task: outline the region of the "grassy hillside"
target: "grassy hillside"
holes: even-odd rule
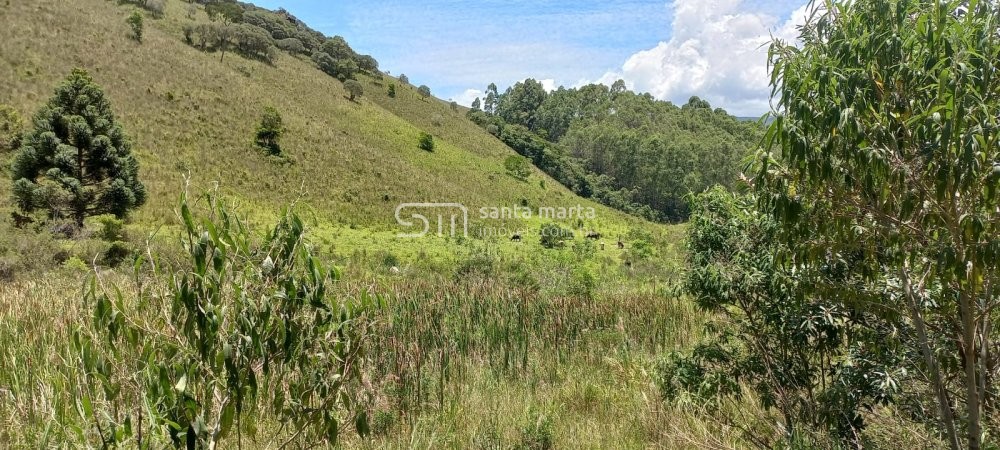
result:
[[[355,386],[373,420],[375,441],[345,436],[346,447],[495,448],[520,446],[635,448],[740,442],[731,430],[718,430],[679,409],[659,402],[650,374],[659,351],[687,347],[700,332],[702,321],[688,300],[675,296],[682,227],[651,224],[581,198],[537,170],[523,182],[505,173],[504,160],[515,153],[439,99],[422,99],[415,89],[390,78],[359,77],[366,93],[356,102],[348,101],[342,83],[316,69],[311,61],[281,53],[273,66],[231,54],[205,53],[182,42],[182,26],[209,20],[200,8],[194,20],[187,19],[187,2],[167,0],[164,18],[147,17],[143,43],[132,41],[125,20],[134,8],[105,0],[8,1],[0,6],[0,86],[0,103],[10,104],[28,121],[74,67],[84,68],[103,87],[134,146],[150,201],[132,215],[127,237],[135,255],[154,254],[156,259],[175,259],[182,225],[175,212],[187,176],[192,194],[215,188],[253,225],[259,236],[291,202],[307,223],[307,238],[324,257],[345,268],[345,279],[330,296],[337,302],[367,294],[386,300],[383,308],[371,313],[363,382]],[[13,280],[0,283],[0,432],[0,441],[15,447],[100,445],[100,433],[79,399],[101,396],[76,365],[79,354],[67,345],[77,330],[90,330],[93,305],[81,300],[81,281],[95,272],[88,266],[107,246],[85,237],[64,238],[51,232],[51,225],[16,231],[9,222],[10,183],[0,179],[0,265],[18,262]],[[480,238],[474,232],[489,226],[535,231],[548,220],[479,220],[479,207],[586,207],[596,210],[596,219],[560,221],[578,235],[564,250],[543,249],[533,234],[516,244],[506,235]],[[157,273],[101,269],[97,273],[100,286],[120,285],[126,299],[117,304],[151,335],[168,334],[169,289]],[[472,238],[398,239],[393,209],[401,202],[459,202],[470,208]],[[255,128],[266,106],[280,110],[288,130],[281,143],[288,163],[270,159],[252,145]],[[241,427],[270,433],[284,427],[264,412]],[[420,132],[434,134],[437,145],[433,153],[416,148]],[[121,348],[120,361],[140,362],[137,348]],[[138,380],[126,380],[123,396],[139,396]],[[248,440],[247,448],[274,448],[273,442]],[[497,360],[519,358],[516,367],[496,368]],[[602,233],[599,243],[582,239],[587,230]],[[396,83],[396,98],[386,95],[388,83]],[[95,411],[112,410],[96,400]],[[61,269],[44,271],[58,261]],[[156,285],[155,295],[142,288]]]
[[[392,212],[400,202],[459,202],[476,211],[483,206],[589,206],[597,209],[598,220],[582,225],[614,238],[636,227],[661,231],[625,215],[577,197],[537,170],[526,182],[506,175],[502,161],[513,152],[439,100],[422,100],[412,86],[399,86],[395,100],[387,97],[385,84],[395,79],[377,80],[361,77],[366,93],[357,103],[348,101],[341,82],[315,69],[311,61],[281,53],[274,66],[228,54],[221,62],[219,54],[202,52],[183,43],[180,29],[186,24],[208,20],[201,10],[194,22],[186,17],[187,4],[171,0],[162,19],[147,18],[147,32],[141,44],[130,39],[125,19],[133,8],[101,0],[65,1],[45,0],[34,2],[15,2],[3,7],[0,20],[8,37],[0,45],[0,99],[29,119],[73,67],[85,68],[104,87],[126,132],[134,139],[143,179],[150,193],[149,203],[134,215],[134,222],[145,229],[175,225],[174,209],[185,175],[190,175],[193,191],[206,189],[218,183],[220,191],[266,219],[295,198],[311,209],[315,227],[345,255],[376,240],[408,252],[421,243],[391,242],[397,228]],[[271,105],[281,112],[288,130],[281,145],[292,163],[283,165],[269,160],[252,146],[253,133],[264,107]],[[422,130],[436,136],[437,148],[431,153],[417,149],[417,139]],[[0,197],[9,196],[9,184],[0,182]],[[526,223],[536,229],[540,221]]]

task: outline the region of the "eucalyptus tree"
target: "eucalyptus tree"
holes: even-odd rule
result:
[[[763,206],[779,220],[787,238],[800,248],[786,259],[788,264],[801,268],[825,267],[850,257],[853,270],[880,292],[867,297],[851,289],[839,289],[845,301],[883,310],[883,321],[897,320],[914,334],[911,344],[923,361],[916,372],[924,374],[937,406],[937,418],[951,448],[981,448],[985,414],[996,415],[998,396],[994,384],[1000,365],[996,349],[1000,293],[1000,155],[998,148],[1000,37],[1000,6],[994,2],[920,2],[881,0],[825,3],[803,29],[800,47],[776,41],[770,49],[771,83],[776,106],[759,165],[757,183]]]

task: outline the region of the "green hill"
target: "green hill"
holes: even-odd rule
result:
[[[318,69],[312,59],[279,51],[271,63],[227,53],[205,52],[184,42],[184,27],[210,23],[202,5],[188,19],[189,3],[167,0],[162,18],[146,14],[143,42],[133,41],[126,19],[137,7],[104,0],[0,1],[0,104],[9,104],[28,122],[73,68],[84,68],[103,89],[133,146],[149,201],[130,215],[125,234],[91,220],[84,232],[67,237],[58,222],[16,229],[11,222],[11,183],[0,180],[0,392],[0,440],[14,447],[101,446],[108,423],[142,415],[147,421],[111,430],[129,439],[145,437],[155,449],[169,442],[163,422],[151,426],[142,402],[149,370],[158,370],[168,395],[188,384],[175,359],[147,359],[134,344],[108,349],[92,299],[80,294],[83,281],[92,278],[101,289],[119,286],[123,296],[114,303],[123,326],[169,355],[179,338],[167,312],[176,307],[164,272],[189,270],[190,260],[177,241],[186,234],[176,211],[186,182],[192,195],[216,189],[260,236],[291,203],[306,223],[306,241],[324,259],[344,269],[344,281],[333,285],[326,300],[337,307],[378,298],[378,306],[357,321],[370,332],[356,341],[366,353],[345,388],[358,402],[349,408],[335,397],[346,448],[371,448],[371,442],[357,437],[367,425],[346,414],[368,414],[378,447],[466,448],[553,445],[557,447],[640,447],[719,439],[693,415],[658,404],[650,373],[659,350],[688,346],[700,333],[702,318],[677,292],[682,227],[650,223],[578,196],[535,167],[527,177],[509,175],[505,162],[517,153],[443,100],[422,97],[415,87],[390,77],[357,75],[365,94],[351,102],[342,82]],[[468,208],[470,236],[399,239],[396,205],[421,202],[459,203]],[[310,433],[297,434],[263,403],[238,422],[245,448],[274,448],[270,435],[303,447],[330,441]],[[254,145],[254,133],[267,106],[279,110],[287,130],[280,142],[285,159],[270,158]],[[101,347],[121,384],[109,391],[100,387],[75,340],[82,335]],[[542,208],[575,210],[554,220],[576,237],[561,248],[544,248],[537,233],[552,220],[538,216]],[[481,209],[503,207],[531,211],[531,218],[482,219]],[[132,275],[130,263],[112,270],[108,252],[138,259],[142,270]],[[258,273],[271,259],[235,261],[242,274]],[[222,316],[245,305],[226,288]],[[252,285],[257,299],[281,298],[264,282]],[[421,133],[433,134],[436,145],[433,153],[417,148]],[[232,318],[220,322],[223,338],[238,339]],[[666,408],[674,418],[667,422],[651,420]],[[209,215],[203,202],[194,202],[201,218]],[[211,424],[225,409],[206,412]],[[510,239],[518,230],[525,230],[521,243]],[[276,388],[265,384],[260,402]]]
[[[447,249],[449,244],[397,240],[394,207],[403,202],[454,202],[468,206],[475,230],[479,208],[526,206],[537,212],[538,207],[594,207],[597,220],[563,221],[572,228],[598,231],[611,240],[640,228],[657,235],[666,230],[578,197],[537,169],[525,182],[505,173],[504,160],[515,152],[465,118],[465,112],[433,98],[423,99],[412,86],[389,77],[359,75],[365,94],[356,102],[348,101],[342,82],[318,70],[309,58],[280,52],[273,64],[236,56],[202,51],[183,42],[183,27],[209,22],[200,6],[194,19],[188,18],[186,2],[168,1],[162,18],[148,17],[143,43],[130,39],[126,18],[135,7],[101,0],[65,1],[43,0],[35,2],[15,2],[3,7],[0,20],[7,37],[0,45],[0,102],[12,105],[23,117],[30,118],[60,82],[75,67],[85,68],[104,89],[127,133],[133,140],[141,167],[140,176],[149,190],[149,203],[134,214],[134,226],[147,231],[177,225],[174,210],[186,176],[190,176],[192,190],[199,191],[218,185],[219,191],[254,213],[254,219],[267,220],[294,199],[309,208],[316,234],[343,256],[364,248],[387,247],[405,255]],[[291,163],[276,163],[253,147],[253,133],[266,106],[273,106],[282,114],[287,131],[281,145]],[[420,132],[434,134],[437,144],[434,153],[416,148]],[[544,221],[504,221],[505,229],[537,229]],[[0,183],[0,197],[9,198],[9,183]],[[391,99],[386,92],[389,83],[396,84],[397,95]],[[507,235],[485,240],[503,245]]]

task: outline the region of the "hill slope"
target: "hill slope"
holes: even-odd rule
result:
[[[7,37],[0,46],[0,99],[28,118],[47,100],[55,86],[75,67],[85,68],[103,86],[135,147],[151,200],[133,218],[145,229],[176,224],[173,210],[187,174],[195,191],[219,184],[221,192],[265,219],[296,198],[313,209],[315,224],[328,241],[337,241],[341,251],[367,247],[376,243],[412,246],[390,239],[399,230],[393,215],[396,205],[405,202],[458,202],[467,206],[474,221],[481,207],[527,205],[536,210],[539,206],[594,207],[598,219],[565,223],[619,236],[638,226],[659,234],[663,229],[578,197],[538,170],[525,182],[507,175],[502,162],[514,152],[441,101],[421,98],[414,89],[388,77],[383,81],[360,76],[367,94],[357,102],[348,101],[342,83],[315,68],[311,61],[281,53],[273,66],[231,54],[206,53],[185,44],[180,31],[185,24],[208,21],[203,10],[193,20],[186,17],[187,3],[168,1],[165,15],[157,20],[147,16],[145,38],[141,44],[130,39],[125,19],[134,8],[101,0],[13,2],[0,10],[0,23]],[[270,104],[281,112],[288,130],[281,145],[293,164],[278,164],[262,155],[251,143],[262,110]],[[437,150],[428,153],[417,148],[418,135],[424,131],[436,135]],[[539,219],[505,224],[507,230],[523,226],[538,229]],[[391,100],[384,91],[388,82],[397,83],[398,96]],[[0,182],[0,197],[9,198],[9,184]]]

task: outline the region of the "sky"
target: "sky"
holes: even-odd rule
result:
[[[501,90],[528,77],[541,81],[546,88],[575,87],[594,82],[609,84],[622,78],[630,89],[682,105],[694,94],[738,116],[759,116],[770,110],[766,52],[771,35],[792,42],[797,36],[796,26],[804,22],[806,0],[676,0],[672,1],[616,0],[593,1],[547,0],[486,0],[471,2],[452,0],[252,0],[255,4],[272,9],[282,7],[324,34],[343,36],[357,52],[375,56],[381,69],[395,75],[406,74],[412,84],[428,84],[435,96],[468,106],[493,81]]]

